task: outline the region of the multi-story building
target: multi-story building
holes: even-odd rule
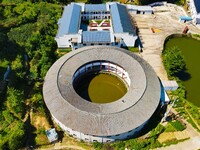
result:
[[[135,32],[135,29],[133,25],[126,6],[115,2],[111,2],[104,4],[96,4],[72,3],[64,7],[64,11],[62,16],[63,17],[59,19],[58,24],[59,25],[58,32],[55,39],[59,48],[64,48],[71,47],[73,50],[84,46],[97,45],[108,45],[120,47],[128,47],[126,46],[135,47],[135,42],[138,38]],[[105,27],[104,24],[99,25],[95,25],[95,27],[89,29],[89,25],[85,25],[83,22],[89,20],[105,20],[109,23]]]
[[[196,24],[200,24],[200,1],[198,0],[190,0],[190,9],[192,18],[194,23]]]

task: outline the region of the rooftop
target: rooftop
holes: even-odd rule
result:
[[[90,42],[95,43],[105,43],[109,42],[110,43],[111,41],[110,36],[110,32],[108,31],[85,31],[82,33],[83,37],[83,43],[92,43]]]
[[[51,128],[53,129],[46,130],[46,134],[49,141],[49,142],[53,142],[58,140],[58,135],[55,129],[56,128]]]
[[[120,48],[108,46],[92,46],[88,47],[84,47],[71,52],[57,60],[49,70],[45,78],[45,81],[43,87],[43,92],[44,100],[49,110],[54,117],[67,127],[85,134],[103,136],[116,135],[130,131],[144,124],[153,114],[157,108],[160,102],[160,84],[156,74],[149,64],[137,55],[126,50]],[[77,69],[81,67],[82,65],[97,60],[106,60],[112,62],[121,66],[128,72],[131,82],[128,92],[121,98],[115,102],[103,104],[92,103],[84,100],[74,91],[72,78]]]
[[[91,11],[99,12],[97,11],[107,11],[106,6],[106,4],[85,4],[85,9],[83,10],[87,12],[88,11],[92,12]]]
[[[114,33],[120,33],[127,32],[131,34],[134,34],[134,30],[132,25],[131,20],[128,13],[126,6],[116,3],[114,4],[112,4],[110,9],[112,18],[111,17],[112,21],[112,22]]]
[[[59,24],[59,28],[58,31],[57,36],[62,36],[66,34],[73,34],[78,33],[79,29],[79,21],[81,13],[80,14],[81,10],[81,6],[74,4],[72,4],[64,7],[64,11],[62,17],[59,21],[58,24]]]

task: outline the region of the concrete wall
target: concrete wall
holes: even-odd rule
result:
[[[64,35],[60,37],[56,37],[55,39],[59,48],[63,48],[72,47],[71,39],[73,38],[77,39],[77,42],[80,43],[81,43],[81,34],[77,33],[79,34],[70,34]]]
[[[74,78],[75,79],[79,76],[88,72],[91,72],[93,68],[97,67],[103,71],[105,71],[110,72],[114,74],[124,81],[129,87],[131,83],[128,72],[121,67],[116,64],[114,64],[110,62],[93,62],[95,63],[90,63],[86,65],[84,65],[76,71],[72,79],[74,82]]]
[[[135,35],[134,35],[127,33],[114,33],[114,36],[117,37],[122,38],[122,41],[121,42],[122,46],[125,46],[123,47],[127,46],[134,47],[135,45],[135,41],[136,41],[138,37]]]
[[[83,20],[97,20],[110,19],[110,12],[82,12],[82,16],[81,16]]]
[[[132,136],[133,136],[139,132],[146,124],[148,122],[146,122],[140,126],[134,129],[124,133],[110,136],[95,136],[82,133],[69,128],[64,125],[52,115],[54,121],[68,134],[73,136],[73,137],[78,139],[81,140],[88,142],[98,142],[102,143],[111,142],[117,140],[121,140],[129,138]]]
[[[191,16],[193,20],[193,23],[196,24],[200,24],[200,13],[198,16],[197,11],[193,0],[190,0],[190,6]]]

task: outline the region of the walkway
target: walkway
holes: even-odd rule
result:
[[[179,144],[169,146],[167,147],[158,148],[155,150],[195,150],[200,149],[200,137],[198,136],[196,137],[195,137],[191,139],[187,140],[183,142],[177,143]]]

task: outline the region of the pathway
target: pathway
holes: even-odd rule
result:
[[[175,145],[171,145],[167,147],[158,148],[155,150],[195,150],[200,149],[200,137],[198,136],[193,138],[192,138],[183,142],[181,142]]]

